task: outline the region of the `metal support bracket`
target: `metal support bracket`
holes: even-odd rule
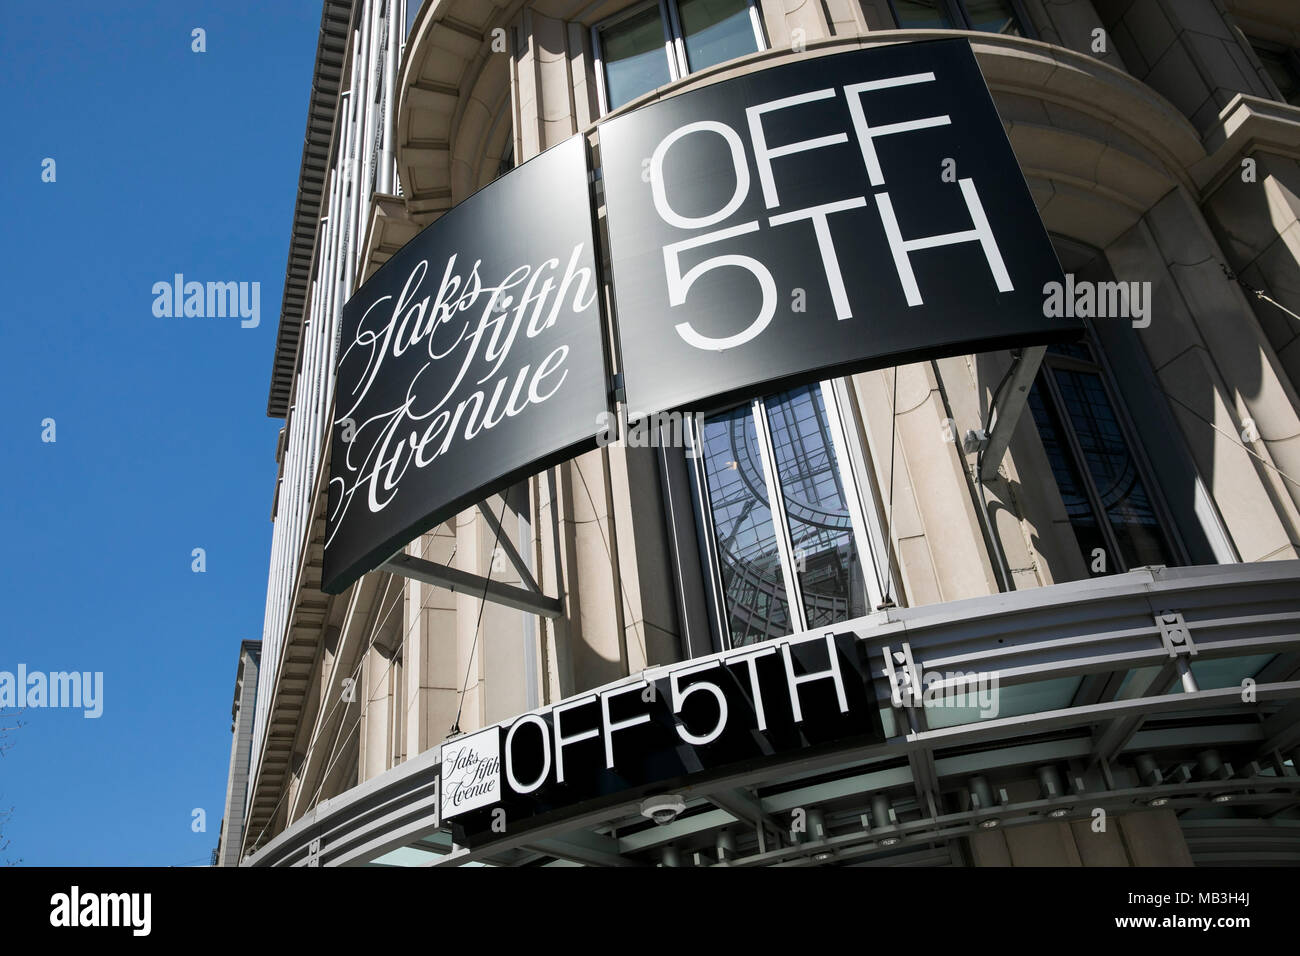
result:
[[[1162,611],[1155,615],[1155,621],[1160,633],[1162,643],[1171,658],[1181,655],[1195,656],[1197,651],[1189,629],[1181,613],[1174,611]]]
[[[542,593],[540,588],[523,558],[505,533],[496,515],[484,502],[480,502],[477,507],[488,525],[493,531],[498,545],[507,556],[515,570],[519,575],[525,589],[536,594]]]
[[[996,415],[989,430],[981,461],[979,476],[980,482],[988,482],[997,476],[999,467],[1019,418],[1026,407],[1030,388],[1039,369],[1046,351],[1046,346],[1025,347],[1005,387],[1005,395],[995,410]]]
[[[550,618],[559,618],[563,612],[563,605],[559,599],[511,585],[496,582],[482,576],[407,554],[403,553],[394,556],[380,566],[379,570],[476,597],[514,609]]]

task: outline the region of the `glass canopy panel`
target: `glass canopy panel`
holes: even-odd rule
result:
[[[1248,678],[1253,678],[1271,662],[1276,655],[1265,654],[1212,660],[1194,660],[1190,665],[1197,687],[1201,690],[1209,690],[1240,686]]]
[[[935,700],[922,700],[928,726],[933,730],[987,720],[1036,714],[1069,707],[1082,681],[1081,675],[1007,686],[996,685],[988,674],[979,682],[977,674],[973,676],[962,693],[942,694],[935,690]]]

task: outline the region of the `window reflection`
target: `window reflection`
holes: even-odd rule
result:
[[[898,27],[904,29],[944,29],[957,27],[949,13],[946,0],[893,0]]]
[[[1055,407],[1044,396],[1044,390],[1036,382],[1029,393],[1029,406],[1035,421],[1068,517],[1086,564],[1091,568],[1098,549],[1106,556],[1105,567],[1109,570],[1119,569],[1119,564],[1104,537],[1084,485],[1084,479],[1077,466]]]
[[[752,408],[745,406],[706,420],[703,430],[704,462],[716,543],[733,647],[792,633],[786,589],[773,520],[767,495]]]
[[[1028,401],[1085,562],[1096,573],[1111,573],[1145,565],[1178,563],[1088,343],[1051,347]],[[1099,548],[1107,554],[1104,568],[1095,567],[1095,553]]]
[[[896,22],[900,29],[967,29],[1011,35],[1024,35],[1014,4],[1009,0],[893,0]]]
[[[726,61],[755,52],[758,47],[747,0],[679,0],[678,13],[684,38],[688,67],[691,71],[704,69]]]
[[[788,392],[766,402],[776,469],[787,515],[796,570],[801,587],[807,627],[813,628],[866,614],[865,583],[834,448],[829,434],[822,392],[818,385]]]
[[[1155,512],[1099,374],[1057,369],[1054,374],[1068,413],[1082,449],[1087,467],[1128,567],[1171,563]]]
[[[704,454],[703,468],[715,540],[713,549],[717,556],[732,647],[865,616],[868,610],[867,583],[821,386],[815,385],[786,392],[706,419],[702,431]],[[790,608],[790,593],[799,593],[800,607]],[[769,501],[769,487],[779,488],[778,502]]]
[[[972,29],[1009,35],[1023,35],[1013,5],[1007,0],[965,0],[964,7]]]
[[[671,78],[665,46],[665,33],[659,5],[653,4],[600,31],[601,51],[605,72],[608,108],[612,110],[651,90],[670,82]]]

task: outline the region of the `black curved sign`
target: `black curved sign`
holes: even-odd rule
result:
[[[614,288],[627,400],[630,416],[681,407],[700,408],[867,368],[1078,336],[1077,320],[1044,316],[1043,285],[1063,275],[969,45],[965,40],[940,40],[862,50],[797,61],[676,95],[600,126]]]
[[[575,137],[537,156],[454,207],[402,248],[347,303],[343,312],[336,387],[322,591],[336,594],[429,528],[525,476],[593,446],[609,402],[584,141]]]
[[[1061,270],[967,41],[942,40],[855,51],[789,63],[678,95],[599,126],[618,335],[629,417],[682,407],[698,409],[874,366],[1073,338],[1082,332],[1077,318],[1046,315],[1043,287],[1062,280]],[[430,527],[534,472],[594,446],[609,419],[609,386],[584,138],[577,136],[531,160],[450,210],[386,262],[344,307],[339,351],[322,590],[336,594]]]

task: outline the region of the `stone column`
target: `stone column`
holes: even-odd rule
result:
[[[949,440],[948,413],[930,362],[854,375],[852,379],[874,466],[874,480],[883,504],[889,500],[891,440],[895,445],[893,476],[893,527],[887,530],[895,548],[908,606],[931,604],[998,592],[997,580],[983,540],[980,519],[973,505],[959,446],[960,434]],[[894,375],[898,374],[897,417],[891,417]],[[896,439],[890,434],[897,427]]]
[[[1217,266],[1223,255],[1194,203],[1182,188],[1174,189],[1148,211],[1141,223],[1105,249],[1117,280],[1153,282],[1152,322],[1139,336],[1205,481],[1243,560],[1295,558],[1300,540],[1300,487],[1282,475],[1300,476],[1300,423],[1295,392],[1282,376],[1273,350],[1236,284],[1226,280]],[[1259,432],[1259,441],[1243,441],[1247,418]]]
[[[1177,106],[1202,133],[1213,126],[1221,109],[1240,91],[1259,96],[1272,95],[1257,71],[1254,58],[1244,37],[1231,23],[1219,0],[1095,0],[1096,8],[1130,73],[1151,86]]]

